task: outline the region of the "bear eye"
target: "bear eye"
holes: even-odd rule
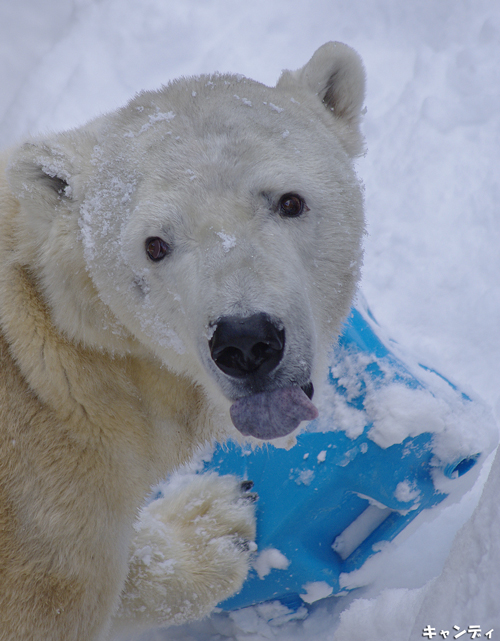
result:
[[[297,217],[309,210],[304,200],[300,195],[292,193],[287,193],[280,198],[278,205],[279,214],[284,217]]]
[[[161,260],[169,253],[170,249],[169,245],[162,239],[158,237],[151,237],[146,240],[145,246],[147,254],[152,261],[157,262]]]

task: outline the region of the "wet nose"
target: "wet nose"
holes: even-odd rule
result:
[[[216,329],[209,343],[212,358],[218,367],[225,373],[233,377],[242,378],[251,375],[264,376],[273,370],[278,364],[282,358],[285,344],[285,331],[274,323],[266,313],[258,313],[247,317],[228,316],[218,319]]]

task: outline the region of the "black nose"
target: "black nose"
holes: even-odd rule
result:
[[[267,374],[277,366],[283,355],[285,340],[285,330],[277,327],[265,313],[260,313],[247,317],[226,316],[218,320],[216,329],[209,343],[212,359],[223,372],[233,377],[242,378],[252,374],[260,376]]]

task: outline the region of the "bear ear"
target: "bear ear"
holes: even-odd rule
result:
[[[277,87],[289,90],[298,85],[316,95],[332,113],[335,119],[341,126],[340,131],[341,139],[347,152],[353,157],[363,153],[363,138],[360,131],[360,122],[365,95],[365,72],[361,58],[351,47],[339,42],[329,42],[319,48],[307,64],[297,71],[284,71],[278,82]]]
[[[76,156],[71,146],[56,138],[52,140],[34,140],[25,143],[11,153],[7,173],[9,184],[15,196],[20,199],[46,203],[53,208],[65,202],[69,205],[75,197],[74,188],[74,177],[79,171],[75,168]]]

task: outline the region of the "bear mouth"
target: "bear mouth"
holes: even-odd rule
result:
[[[207,324],[214,330],[208,341],[211,364],[224,374],[224,383],[230,382],[231,389],[224,385],[228,397],[234,401],[230,409],[230,414],[233,424],[241,434],[267,440],[282,437],[294,431],[302,421],[312,420],[318,416],[318,411],[311,401],[314,391],[312,381],[299,385],[310,376],[303,371],[299,381],[291,382],[284,371],[283,362],[286,358],[286,346],[290,344],[284,322],[264,311],[257,311],[246,316],[224,315]],[[305,340],[301,336],[300,345],[303,352],[307,351],[304,346]],[[304,364],[310,359],[302,358]]]
[[[252,436],[264,440],[268,440],[288,435],[297,428],[302,421],[309,421],[318,417],[318,411],[311,401],[314,392],[313,383],[309,382],[301,387],[295,385],[266,392],[262,392],[243,397],[234,402],[230,409],[230,414],[233,424],[240,433],[246,436]]]

